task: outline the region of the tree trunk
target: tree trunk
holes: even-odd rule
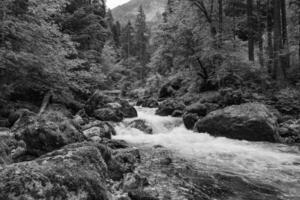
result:
[[[219,47],[221,47],[223,42],[223,1],[221,0],[218,1],[219,7]]]
[[[273,61],[274,57],[273,46],[272,40],[273,42],[273,36],[272,32],[273,30],[272,15],[273,11],[272,6],[272,0],[268,0],[267,5],[267,38],[268,48],[267,46],[268,61],[267,63],[268,71],[271,75],[273,71]]]
[[[274,58],[273,77],[276,79],[281,81],[285,79],[285,70],[282,64],[282,48],[283,46],[282,41],[282,37],[281,14],[281,4],[279,0],[273,0],[274,2],[274,28]]]
[[[233,46],[235,49],[236,45],[236,17],[237,16],[233,15]],[[235,10],[236,8],[236,0],[234,0],[233,4],[233,8],[231,9]]]
[[[2,0],[1,7],[2,12],[2,16],[1,23],[2,21],[1,25],[2,23],[1,31],[2,29],[1,38],[1,42],[0,46],[5,46],[5,37],[4,28],[5,24],[4,23],[6,19],[6,6],[7,8],[6,4],[6,0],[4,0],[3,2]]]
[[[39,112],[38,116],[42,115],[47,108],[50,102],[51,102],[52,94],[53,96],[52,91],[48,91],[50,92],[47,92],[43,99],[43,101],[40,109]]]
[[[252,14],[253,8],[253,0],[247,0],[247,12],[248,30],[248,56],[250,61],[254,61],[254,38],[253,21],[253,12]]]
[[[284,50],[284,56],[283,63],[285,67],[285,68],[289,68],[290,63],[289,48],[288,40],[287,25],[286,8],[286,0],[281,0],[281,12],[282,30],[282,42]]]
[[[261,8],[260,0],[257,0],[257,10],[258,20],[257,18],[258,23],[257,23],[258,25],[259,42],[258,40],[259,47],[259,62],[261,67],[264,68],[264,62],[263,45],[263,22]]]

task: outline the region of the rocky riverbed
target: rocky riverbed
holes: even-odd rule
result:
[[[262,104],[253,103],[223,108],[208,103],[187,106],[182,103],[170,100],[160,103],[151,98],[145,102],[137,102],[142,106],[151,108],[134,107],[125,100],[107,96],[97,91],[88,100],[82,110],[73,114],[61,104],[51,104],[42,112],[36,113],[24,108],[11,114],[12,127],[0,129],[0,199],[78,199],[82,200],[97,199],[122,200],[191,199],[248,199],[286,199],[293,200],[299,198],[300,150],[296,144],[292,145],[281,144],[284,129],[290,141],[297,141],[297,123],[287,123],[283,126],[278,123],[278,113]]]

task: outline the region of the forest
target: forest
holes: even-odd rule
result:
[[[300,0],[133,0],[114,9],[108,9],[106,0],[1,0],[0,5],[0,200],[33,200],[37,199],[52,200],[202,200],[294,200],[300,197]]]

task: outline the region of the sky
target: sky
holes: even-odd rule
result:
[[[107,0],[107,7],[111,9],[117,7],[117,6],[125,3],[129,1],[130,0]]]

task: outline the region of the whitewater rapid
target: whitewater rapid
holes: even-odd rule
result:
[[[180,118],[168,117],[163,117],[155,115],[155,109],[137,107],[138,113],[138,117],[134,119],[128,119],[123,123],[119,124],[116,128],[117,134],[114,138],[124,140],[133,144],[145,145],[146,146],[161,145],[194,164],[199,170],[214,173],[223,173],[232,174],[250,179],[274,186],[284,192],[287,197],[292,196],[300,199],[300,149],[296,146],[289,146],[281,144],[277,144],[261,142],[252,142],[235,140],[219,137],[213,137],[206,133],[196,133],[185,128]],[[142,119],[149,123],[153,129],[154,134],[150,135],[134,128],[126,127],[127,123],[136,119]]]

